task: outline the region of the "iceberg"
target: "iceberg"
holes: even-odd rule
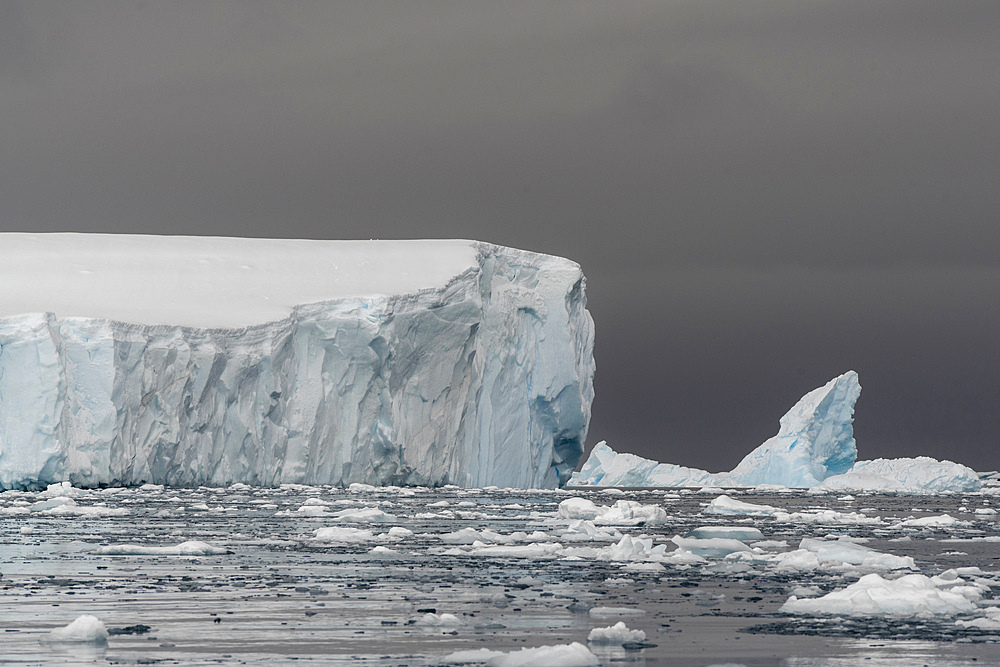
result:
[[[780,420],[779,432],[747,455],[727,476],[738,485],[776,484],[804,488],[815,486],[827,477],[847,472],[855,463],[857,451],[853,433],[853,416],[855,404],[861,391],[856,372],[850,371],[803,396]]]
[[[596,445],[579,472],[573,474],[567,486],[701,487],[780,486],[784,487],[913,493],[972,492],[980,489],[982,481],[977,473],[964,465],[925,457],[857,461],[857,449],[853,433],[853,412],[861,390],[856,371],[849,371],[805,395],[781,418],[779,432],[745,456],[732,471],[717,473],[655,461],[632,454],[616,452],[603,441]]]
[[[565,482],[582,456],[593,396],[593,322],[586,308],[585,279],[578,265],[566,259],[472,241],[328,241],[73,234],[0,234],[0,488],[38,488],[67,480],[77,487],[152,483],[178,486],[209,485],[348,484],[555,487]]]

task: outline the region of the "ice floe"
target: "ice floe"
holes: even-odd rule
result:
[[[575,642],[565,645],[552,645],[521,649],[517,651],[506,652],[483,649],[454,652],[442,658],[442,664],[483,664],[489,667],[538,667],[542,665],[546,667],[596,667],[600,665],[598,658],[583,644]]]
[[[630,630],[623,621],[620,621],[612,626],[592,629],[589,634],[587,640],[589,643],[605,645],[620,645],[629,642],[644,642],[646,639],[646,633],[641,630]]]
[[[171,546],[149,546],[130,544],[123,544],[100,547],[96,553],[103,555],[162,555],[195,556],[217,555],[229,553],[227,549],[213,546],[205,542],[196,540],[190,540]]]
[[[987,587],[962,580],[953,570],[936,577],[930,577],[920,574],[910,574],[894,579],[887,579],[876,573],[864,575],[855,583],[817,598],[799,598],[793,595],[782,606],[779,611],[792,614],[869,616],[882,615],[920,616],[964,614],[978,609],[976,604]]]
[[[108,639],[108,632],[103,622],[93,615],[81,615],[66,626],[54,629],[50,633],[47,639],[52,642],[85,643],[100,645],[106,644]]]

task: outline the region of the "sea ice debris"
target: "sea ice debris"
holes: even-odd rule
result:
[[[151,546],[128,544],[110,545],[99,548],[96,553],[102,555],[162,555],[195,556],[217,555],[229,553],[227,549],[213,546],[202,541],[194,540],[189,540],[173,546]]]
[[[607,645],[619,645],[629,642],[644,642],[646,639],[646,633],[641,630],[630,630],[623,621],[620,621],[612,626],[600,628],[593,628],[590,632],[587,639],[588,643]]]
[[[863,576],[855,583],[817,598],[800,599],[792,595],[778,611],[791,614],[868,616],[883,615],[917,616],[954,615],[974,611],[983,590],[973,586],[961,586],[936,577],[932,578],[921,574],[910,574],[891,580],[874,573]]]
[[[102,645],[107,643],[108,633],[103,621],[92,615],[81,615],[65,627],[53,629],[50,633],[48,639],[53,642],[64,642],[89,643]]]

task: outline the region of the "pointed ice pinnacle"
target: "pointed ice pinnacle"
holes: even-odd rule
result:
[[[779,432],[746,456],[728,475],[735,484],[754,485],[766,483],[779,483],[792,487],[809,487],[817,485],[827,477],[844,473],[851,469],[858,457],[853,431],[853,416],[855,404],[861,391],[857,373],[850,371],[805,395],[781,418]]]
[[[852,424],[854,407],[861,390],[856,372],[850,371],[805,395],[781,418],[779,432],[747,455],[732,472],[715,474],[702,470],[648,460],[633,454],[615,452],[603,442],[596,446],[580,472],[574,474],[571,485],[620,486],[750,486],[760,484],[777,484],[793,487],[809,487],[818,485],[825,477],[841,474],[851,469],[857,456]]]

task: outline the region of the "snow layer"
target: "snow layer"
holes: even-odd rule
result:
[[[853,411],[861,390],[857,374],[850,371],[803,396],[781,419],[779,433],[752,451],[730,472],[715,473],[646,459],[633,454],[616,452],[603,441],[596,445],[580,471],[572,476],[568,486],[687,487],[727,487],[740,486],[816,488],[822,490],[849,490],[917,493],[972,492],[979,490],[982,482],[976,472],[963,465],[926,457],[856,461],[857,450],[853,434]]]
[[[127,544],[105,546],[98,549],[97,553],[103,555],[169,555],[192,556],[218,555],[228,553],[227,549],[216,547],[202,541],[190,540],[174,546],[162,546],[156,547]]]
[[[457,484],[465,486],[553,487],[566,480],[582,455],[593,395],[593,331],[579,265],[564,259],[469,241],[346,242],[54,234],[3,234],[0,249],[0,488],[35,487],[68,480],[79,486],[152,482],[173,485],[281,484]]]

